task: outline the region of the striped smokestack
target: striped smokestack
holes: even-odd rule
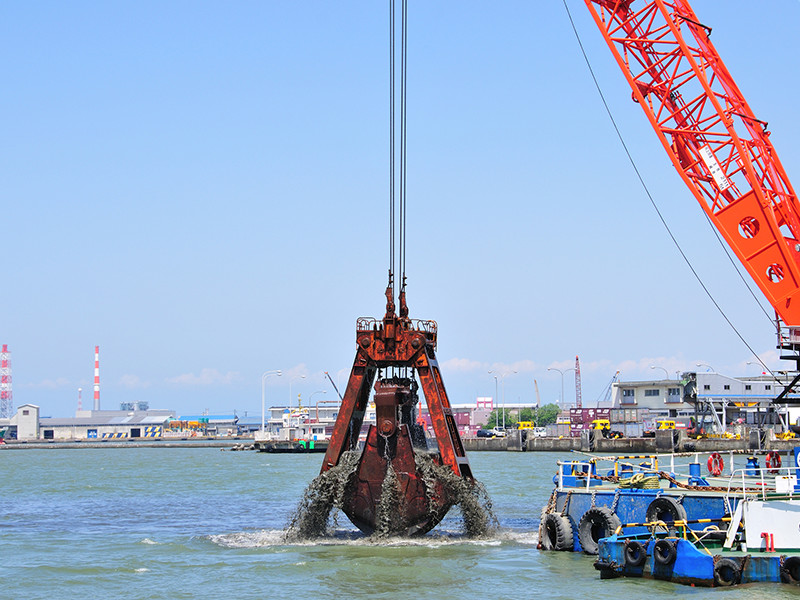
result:
[[[96,412],[100,410],[100,397],[99,364],[99,346],[95,346],[95,356],[94,379],[94,404],[93,408]]]

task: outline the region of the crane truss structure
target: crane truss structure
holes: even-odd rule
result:
[[[12,379],[10,353],[7,344],[3,344],[0,353],[0,418],[11,418],[13,410]]]
[[[800,346],[800,203],[770,141],[766,122],[756,118],[709,39],[711,29],[699,21],[693,10],[685,0],[584,0],[632,89],[632,99],[641,106],[680,175],[777,313],[780,346],[797,350]],[[781,320],[786,327],[781,335]]]

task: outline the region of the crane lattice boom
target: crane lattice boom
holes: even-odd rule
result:
[[[584,0],[633,90],[633,99],[640,104],[679,173],[715,226],[721,233],[785,324],[793,328],[800,327],[800,203],[769,139],[766,123],[756,118],[709,39],[711,29],[702,24],[686,0]]]

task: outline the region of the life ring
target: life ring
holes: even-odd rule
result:
[[[636,568],[641,567],[645,562],[647,557],[646,546],[639,542],[634,540],[629,540],[625,542],[624,553],[625,563],[627,567]]]
[[[661,496],[654,499],[648,506],[646,512],[646,523],[653,523],[659,521],[672,525],[675,521],[686,521],[687,515],[685,508],[674,498],[669,496]]]
[[[740,582],[741,574],[741,568],[739,563],[729,558],[721,558],[714,566],[714,579],[715,585],[723,587],[735,585]]]
[[[796,584],[800,583],[800,557],[796,556],[792,556],[785,559],[780,569],[781,580],[785,583]]]
[[[663,566],[667,566],[671,564],[675,561],[677,554],[677,541],[673,541],[665,539],[661,539],[656,541],[653,548],[653,557],[656,564]]]
[[[772,450],[767,453],[766,458],[766,466],[770,474],[775,474],[779,473],[780,469],[782,463],[780,455],[777,451]]]
[[[621,522],[617,515],[612,512],[608,507],[594,507],[586,511],[580,519],[578,527],[578,535],[579,541],[583,550],[586,554],[597,555],[599,552],[599,540],[612,535],[620,528]]]
[[[720,476],[724,468],[724,462],[722,457],[719,452],[713,452],[709,457],[707,463],[707,467],[710,474],[714,476]]]
[[[548,513],[543,522],[540,541],[542,549],[546,551],[569,551],[573,550],[574,543],[573,538],[573,530],[569,517],[560,513]]]

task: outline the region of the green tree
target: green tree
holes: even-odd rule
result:
[[[535,414],[532,408],[525,407],[520,410],[518,421],[535,421]]]
[[[559,407],[555,404],[550,403],[542,406],[536,412],[536,419],[535,419],[537,426],[543,426],[555,423],[560,411]]]
[[[490,414],[486,424],[483,428],[486,429],[490,429],[496,426],[503,426],[503,409],[495,409]],[[505,409],[505,427],[515,427],[518,420],[515,415],[511,413],[508,409]]]

